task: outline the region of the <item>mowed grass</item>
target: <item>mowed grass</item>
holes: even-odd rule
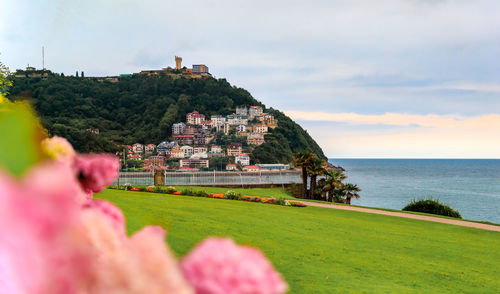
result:
[[[277,199],[281,198],[288,199],[298,199],[291,195],[285,190],[281,188],[224,188],[220,187],[200,186],[175,186],[176,189],[179,190],[191,189],[195,191],[200,191],[200,190],[204,191],[208,193],[225,193],[230,190],[243,195],[254,196],[269,197],[273,197]]]
[[[249,244],[260,248],[284,276],[291,288],[290,293],[371,293],[375,292],[390,293],[498,293],[500,286],[500,233],[450,225],[381,215],[314,207],[298,208],[240,201],[113,190],[107,190],[95,196],[113,202],[123,209],[128,222],[127,229],[130,234],[146,225],[160,225],[168,230],[168,244],[178,256],[184,255],[201,240],[208,236],[230,236],[241,244]]]

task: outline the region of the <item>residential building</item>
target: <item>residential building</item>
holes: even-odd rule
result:
[[[252,172],[259,172],[260,170],[259,166],[253,166],[250,165],[248,166],[243,167],[243,171]]]
[[[253,120],[256,117],[260,116],[263,112],[263,110],[261,106],[251,106],[249,109],[249,120]]]
[[[205,119],[205,115],[201,114],[197,111],[196,110],[192,112],[187,114],[186,117],[187,124],[196,125],[200,125],[202,121],[206,120]]]
[[[144,151],[144,145],[139,143],[136,143],[132,145],[132,149],[134,153],[143,153]]]
[[[247,107],[243,106],[244,107],[236,107],[236,114],[239,115],[248,116],[248,111]]]
[[[245,137],[249,134],[246,132],[236,132],[235,135],[241,137]]]
[[[229,123],[225,123],[223,126],[223,131],[225,135],[228,135],[230,130],[230,126]]]
[[[200,65],[193,65],[192,68],[193,73],[201,74],[202,73],[207,73],[209,72],[209,68],[207,66],[203,64],[198,64]]]
[[[152,154],[154,151],[156,147],[156,145],[154,144],[147,144],[145,147],[145,153],[148,154]]]
[[[215,127],[223,125],[225,122],[226,124],[226,117],[221,115],[212,115],[211,118],[211,120],[213,124]]]
[[[230,156],[235,156],[242,153],[242,144],[240,143],[234,143],[234,142],[227,145],[227,155]]]
[[[189,157],[194,154],[194,148],[190,146],[182,146],[181,148],[180,146],[180,151],[181,149],[184,153],[184,157],[186,158],[190,158]]]
[[[190,135],[178,135],[173,137],[175,142],[180,145],[192,145],[194,141],[194,136]]]
[[[178,143],[174,141],[173,142],[169,142],[166,141],[162,142],[157,146],[157,151],[158,155],[165,156],[167,155],[167,152],[171,150],[179,147]]]
[[[246,126],[242,124],[240,126],[239,124],[236,128],[236,131],[239,132],[246,132]]]
[[[203,130],[210,131],[212,129],[213,125],[212,121],[210,120],[204,120],[206,121],[202,121],[201,124]]]
[[[181,168],[185,167],[196,168],[208,168],[209,166],[209,160],[205,159],[193,158],[189,158],[191,159],[181,159],[180,162],[180,166]]]
[[[248,123],[248,117],[245,115],[232,114],[227,116],[227,122],[231,125],[235,126],[240,125],[247,125]]]
[[[203,145],[195,145],[193,151],[194,155],[195,154],[207,153],[208,151],[208,150],[207,146]]]
[[[163,156],[150,156],[144,160],[145,165],[148,166],[165,166],[165,157]]]
[[[138,154],[129,154],[128,157],[128,159],[135,160],[142,160],[142,156]]]
[[[290,168],[291,167],[287,164],[257,164],[261,170],[275,171],[282,170],[289,170]]]
[[[95,128],[87,128],[86,131],[94,134],[99,134],[99,129],[97,128],[93,129]]]
[[[167,156],[169,156],[169,158],[173,158],[180,159],[185,157],[184,155],[184,151],[180,149],[176,148],[177,149],[173,149],[168,152],[167,151]]]
[[[264,134],[268,132],[268,126],[266,124],[262,123],[260,124],[254,125],[253,128],[253,132],[256,133]]]
[[[187,125],[184,130],[184,134],[189,135],[193,135],[198,133],[202,131],[202,126],[200,125]]]
[[[247,137],[247,144],[252,145],[260,145],[264,143],[265,142],[263,134],[255,133],[249,133]]]
[[[184,133],[186,126],[187,125],[181,122],[180,123],[176,123],[172,125],[172,133],[175,135],[184,134]]]
[[[237,169],[237,165],[235,164],[227,164],[226,166],[226,170],[229,171],[236,171]]]
[[[273,115],[268,113],[262,113],[261,115],[256,118],[259,120],[259,121],[268,123],[269,122],[274,122],[274,120],[275,120]]]
[[[211,156],[224,156],[224,153],[221,147],[217,145],[213,145],[210,150],[210,152],[209,152]]]
[[[194,135],[194,144],[197,145],[203,145],[207,144],[207,136],[205,134],[201,133]]]
[[[250,164],[250,156],[249,158],[248,154],[237,154],[235,157],[235,164],[240,164],[242,166],[246,166]]]

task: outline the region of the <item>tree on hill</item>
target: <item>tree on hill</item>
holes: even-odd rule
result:
[[[78,139],[76,134],[89,128],[99,128],[99,138],[113,144],[132,144],[138,142],[161,142],[172,136],[171,124],[184,121],[187,113],[197,110],[209,117],[215,114],[227,115],[234,112],[236,106],[249,105],[265,106],[254,98],[245,90],[231,85],[224,79],[192,79],[182,78],[174,79],[166,75],[152,76],[135,75],[124,78],[119,78],[118,82],[100,81],[94,78],[78,79],[55,75],[48,79],[32,78],[15,78],[9,99],[13,100],[28,99],[42,118],[43,124],[54,135],[61,135],[69,130],[54,125],[62,125],[70,129],[73,135],[71,141],[79,152],[88,152],[92,146]],[[290,162],[292,153],[309,149],[322,159],[326,158],[316,142],[298,125],[279,111],[272,109],[267,109],[278,121],[278,127],[266,135],[266,143],[255,148],[251,154],[252,161],[263,163]]]

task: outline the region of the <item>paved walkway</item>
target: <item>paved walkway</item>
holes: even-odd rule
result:
[[[467,221],[444,218],[422,215],[399,212],[388,211],[375,209],[365,208],[353,206],[332,204],[328,203],[314,202],[305,201],[301,200],[292,200],[295,202],[300,202],[305,204],[309,206],[322,207],[328,208],[354,211],[377,214],[394,216],[436,222],[456,225],[487,230],[500,232],[500,226],[478,223]]]

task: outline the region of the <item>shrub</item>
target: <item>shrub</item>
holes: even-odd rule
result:
[[[176,191],[175,187],[171,186],[168,186],[165,191],[167,194],[171,194],[175,191]]]
[[[184,189],[186,190],[182,190],[182,195],[191,196],[196,196],[196,192],[194,190],[190,189]]]
[[[148,187],[142,186],[137,187],[139,188],[139,191],[144,192],[148,191],[147,188]]]
[[[280,205],[286,205],[286,202],[284,198],[280,198],[276,200],[275,204]]]
[[[457,218],[462,218],[459,212],[447,205],[445,205],[436,200],[432,199],[422,199],[418,200],[413,200],[407,205],[403,209],[403,211],[409,211],[420,212],[439,215],[452,217]]]
[[[208,197],[209,195],[208,193],[202,190],[198,190],[200,191],[195,191],[194,193],[195,195],[193,196],[204,197]]]
[[[239,195],[234,191],[230,190],[228,190],[224,195],[226,199],[230,199],[235,200],[239,199]]]

